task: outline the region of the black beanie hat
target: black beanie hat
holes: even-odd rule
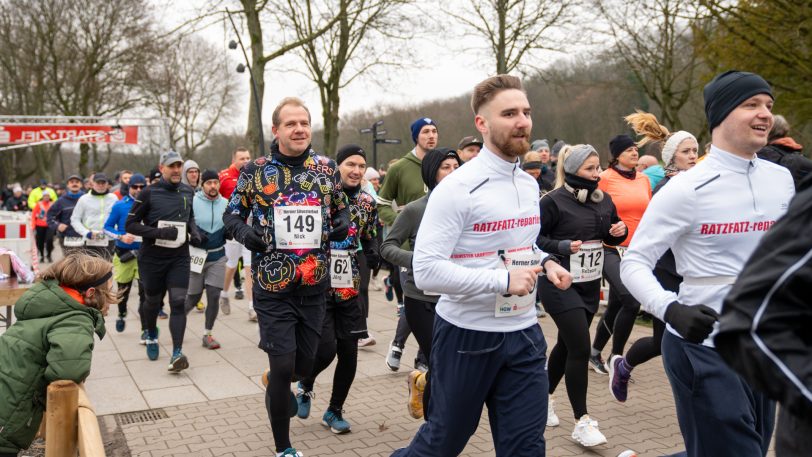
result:
[[[336,158],[336,163],[340,164],[349,157],[355,155],[360,155],[366,159],[365,153],[363,149],[359,146],[354,144],[349,144],[340,148],[337,153]]]
[[[718,75],[704,87],[704,106],[710,133],[717,126],[741,103],[754,95],[765,94],[774,99],[770,85],[760,76],[753,73],[732,70]]]
[[[433,190],[437,186],[436,176],[441,164],[447,159],[452,158],[456,159],[459,165],[462,166],[462,161],[457,153],[454,149],[444,148],[429,150],[423,158],[421,166],[421,172],[423,180],[429,190]]]
[[[219,176],[217,172],[213,170],[209,169],[205,169],[201,175],[201,179],[200,183],[202,184],[210,180],[218,180],[219,182]]]
[[[627,149],[631,147],[636,145],[635,141],[628,135],[624,134],[616,135],[609,143],[610,152],[612,156],[615,160]]]

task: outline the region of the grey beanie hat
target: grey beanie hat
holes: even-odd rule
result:
[[[589,156],[593,155],[598,156],[598,153],[593,146],[586,144],[582,144],[578,145],[571,146],[571,151],[567,154],[564,160],[564,172],[575,175],[578,170]]]

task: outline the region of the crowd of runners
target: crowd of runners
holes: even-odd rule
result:
[[[248,298],[249,319],[258,323],[259,348],[267,353],[266,406],[277,456],[301,456],[291,439],[290,418],[310,416],[316,378],[337,358],[328,407],[320,421],[335,434],[352,431],[343,409],[355,376],[359,349],[377,344],[367,327],[370,288],[383,290],[398,315],[397,330],[381,363],[398,372],[408,336],[413,333],[419,348],[403,396],[410,416],[425,420],[409,445],[392,455],[445,457],[461,454],[487,406],[497,456],[544,456],[545,428],[560,426],[553,397],[562,380],[576,421],[571,437],[585,448],[608,443],[588,405],[589,382],[588,370],[607,375],[608,395],[626,402],[633,368],[660,355],[674,396],[686,456],[765,456],[773,434],[777,400],[784,401],[776,440],[780,456],[809,455],[811,405],[808,339],[799,332],[811,313],[799,291],[810,269],[808,224],[811,161],[803,157],[783,117],[772,114],[773,90],[759,75],[726,71],[704,87],[705,106],[711,141],[703,147],[692,132],[672,130],[641,110],[625,117],[631,135],[621,133],[608,140],[609,165],[603,170],[596,145],[530,139],[534,119],[520,80],[507,74],[488,78],[472,90],[473,130],[453,148],[441,148],[442,121],[421,116],[410,125],[414,148],[381,171],[368,167],[364,148],[348,143],[329,156],[311,150],[311,113],[299,98],[284,98],[272,113],[273,142],[264,154],[237,148],[226,170],[204,169],[171,150],[148,175],[122,169],[113,182],[101,173],[69,176],[59,194],[45,182],[25,195],[17,185],[2,194],[4,209],[31,210],[40,262],[51,265],[54,235],[64,256],[42,274],[84,305],[102,311],[99,294],[117,304],[116,332],[137,324],[148,360],[160,359],[158,319],[166,318],[173,347],[167,370],[175,374],[194,364],[183,351],[188,312],[205,312],[204,348],[221,348],[214,336],[217,315],[231,313],[231,298]],[[32,423],[20,424],[0,405],[0,457],[27,439]],[[653,335],[626,345],[640,310],[653,316]],[[66,260],[81,264],[89,254],[111,263],[85,267],[86,278],[68,279]],[[538,319],[548,315],[559,331],[549,353]],[[0,350],[12,345],[30,323],[24,317],[0,339]],[[607,304],[592,335],[590,329],[608,285]],[[0,371],[10,366],[11,355],[0,352]],[[0,381],[0,395],[21,390]],[[118,286],[115,296],[104,286],[110,279]],[[138,306],[128,302],[135,282]],[[785,240],[772,235],[779,229],[790,235]],[[757,248],[763,237],[773,245]]]

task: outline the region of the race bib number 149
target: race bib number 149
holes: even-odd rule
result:
[[[322,228],[321,206],[276,206],[274,210],[274,232],[277,249],[317,249],[321,246]]]

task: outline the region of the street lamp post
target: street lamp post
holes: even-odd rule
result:
[[[365,128],[359,129],[359,133],[364,134],[371,134],[373,139],[372,144],[373,158],[372,156],[373,168],[378,169],[377,156],[377,144],[401,144],[401,139],[392,139],[380,138],[388,132],[385,130],[379,130],[379,127],[383,125],[384,121],[382,120],[378,120],[369,128]]]
[[[239,73],[244,73],[246,68],[248,69],[253,91],[253,96],[255,107],[257,111],[257,116],[259,139],[259,150],[261,155],[266,154],[263,129],[262,116],[262,104],[259,98],[257,86],[250,64],[250,62],[231,13],[227,8],[226,12],[236,35],[237,41],[231,40],[228,45],[229,49],[234,50],[239,46],[241,48],[245,61],[245,66],[241,62],[235,70]]]

